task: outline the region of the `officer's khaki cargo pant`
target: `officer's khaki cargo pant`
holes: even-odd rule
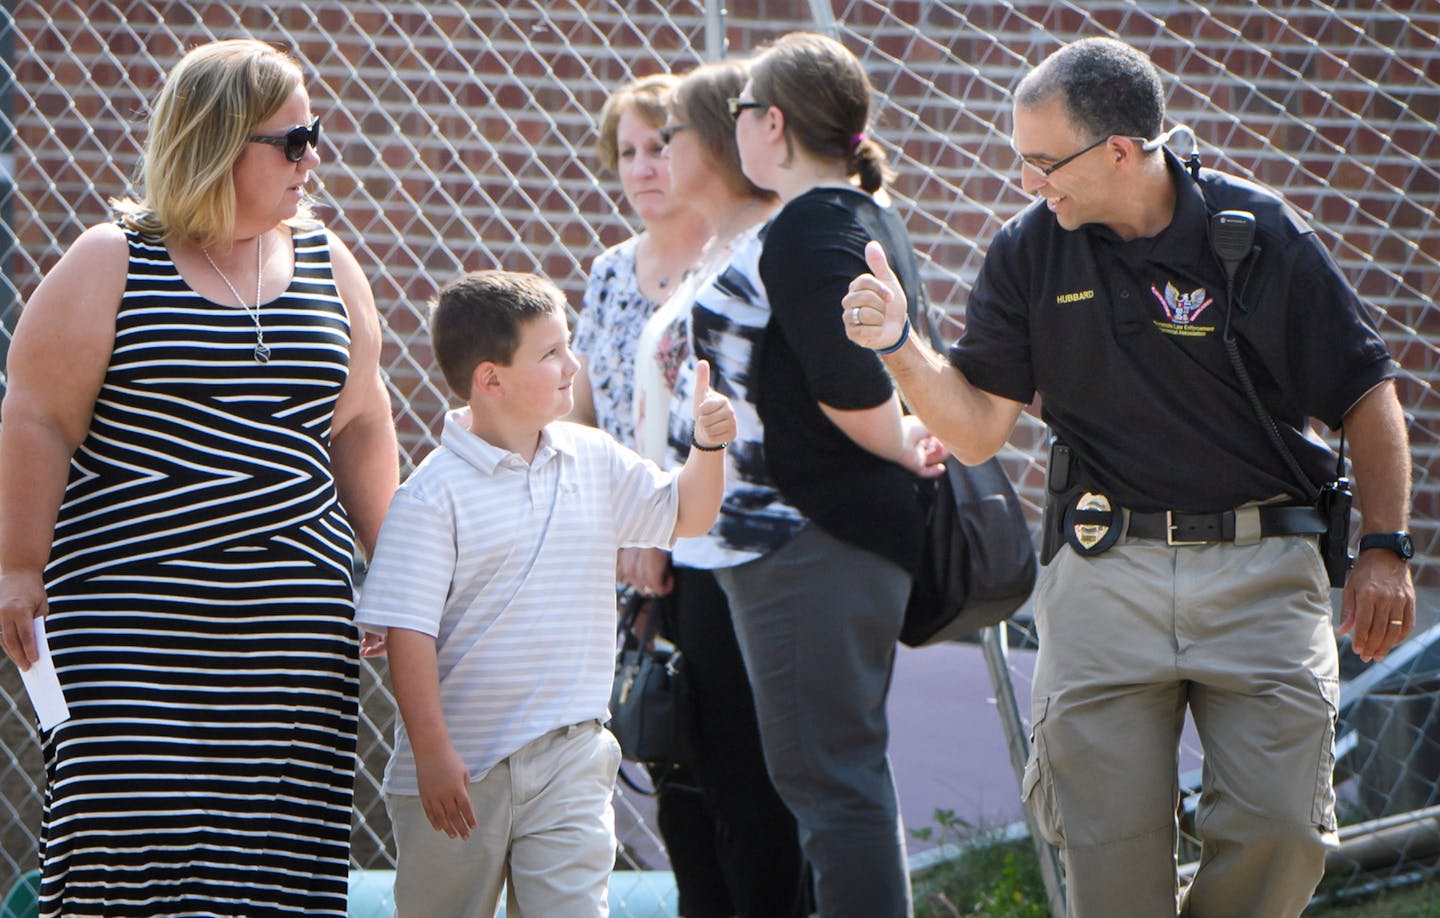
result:
[[[1066,547],[1050,562],[1037,588],[1035,611],[1040,640],[1032,698],[1032,746],[1023,792],[1044,834],[1063,849],[1070,916],[1077,918],[1226,918],[1299,916],[1322,876],[1325,850],[1336,843],[1332,771],[1339,674],[1328,584],[1312,538],[1277,537],[1242,546],[1224,543],[1181,547],[1127,537],[1105,554],[1089,559]],[[1204,845],[1200,868],[1188,890],[1179,889],[1176,868],[1177,748],[1187,705],[1195,721],[1204,751],[1203,788],[1195,823]]]

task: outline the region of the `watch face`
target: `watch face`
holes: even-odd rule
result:
[[[1414,552],[1412,537],[1404,531],[1395,533],[1376,533],[1365,536],[1361,539],[1360,546],[1361,551],[1373,548],[1381,548],[1391,551],[1403,560],[1412,559]]]
[[[1400,533],[1396,543],[1396,549],[1401,558],[1408,560],[1412,558],[1414,553],[1412,537],[1407,533]]]

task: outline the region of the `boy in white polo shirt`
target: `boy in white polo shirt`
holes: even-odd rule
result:
[[[390,670],[401,718],[384,786],[398,852],[396,903],[399,916],[493,916],[508,881],[507,914],[514,916],[604,916],[615,845],[611,792],[620,758],[619,746],[603,726],[613,675],[616,550],[625,546],[670,547],[675,537],[700,536],[714,523],[724,490],[722,450],[736,430],[729,401],[708,389],[708,366],[698,368],[691,453],[682,469],[668,474],[598,430],[557,420],[570,412],[577,363],[569,349],[564,297],[553,284],[533,275],[488,270],[469,274],[444,287],[432,307],[430,322],[434,356],[450,387],[468,406],[447,414],[441,444],[408,478],[391,503],[356,613],[359,625],[388,632]]]

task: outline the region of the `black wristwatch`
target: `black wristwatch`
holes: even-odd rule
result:
[[[1358,550],[1362,552],[1369,549],[1380,548],[1391,551],[1402,560],[1407,561],[1413,557],[1414,553],[1413,542],[1408,532],[1386,532],[1384,533],[1373,533],[1365,535],[1359,541]]]

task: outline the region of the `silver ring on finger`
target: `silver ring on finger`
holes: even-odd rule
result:
[[[1390,627],[1403,627],[1403,620],[1390,620],[1388,623]]]

